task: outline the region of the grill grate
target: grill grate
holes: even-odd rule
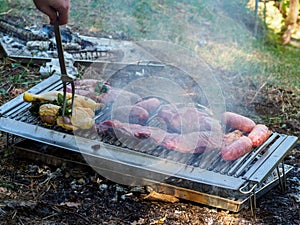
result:
[[[192,155],[164,149],[160,147],[156,147],[148,146],[141,142],[135,145],[133,149],[138,149],[139,152],[170,160],[172,160],[191,166],[226,175],[236,177],[240,177],[244,175],[244,179],[249,179],[251,174],[253,174],[257,168],[252,166],[256,161],[266,161],[269,157],[268,152],[272,153],[286,138],[286,136],[275,133],[259,148],[254,150],[252,154],[248,154],[236,161],[224,161],[216,151],[210,151]],[[2,113],[2,117],[18,122],[32,125],[43,126],[42,122],[37,117],[32,115],[29,110],[30,104],[19,101],[16,105],[9,107],[6,111]],[[95,135],[94,133],[86,133],[84,131],[81,133],[77,133],[77,135],[93,140],[96,139],[102,142],[125,148],[128,146],[133,146],[126,140],[121,140],[121,141],[114,137],[102,136]],[[60,89],[61,87],[59,80],[48,87],[42,89],[36,93],[44,90],[47,91]],[[97,121],[103,121],[111,118],[105,113],[97,115]],[[59,132],[65,132],[60,129],[54,127],[53,130],[59,130]],[[261,156],[261,152],[265,152],[262,157]]]

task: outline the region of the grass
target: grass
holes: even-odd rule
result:
[[[254,17],[253,12],[244,9],[247,1],[222,1],[218,0],[214,1],[182,0],[175,1],[167,0],[131,0],[121,1],[97,0],[83,1],[73,0],[71,8],[70,21],[69,25],[84,32],[91,32],[97,35],[106,35],[129,38],[133,40],[153,40],[158,39],[172,42],[187,47],[193,51],[197,49],[198,54],[213,66],[218,67],[260,80],[265,79],[275,84],[295,88],[299,87],[299,67],[297,59],[300,50],[291,46],[283,47],[275,43],[265,45],[267,40],[255,39],[253,35]],[[2,15],[17,16],[23,18],[23,24],[31,25],[47,23],[46,17],[36,10],[32,2],[27,0],[18,0],[14,1],[0,0]],[[199,47],[197,43],[205,41],[206,45]]]
[[[87,30],[118,37],[118,35],[135,40],[154,40],[158,39],[172,42],[188,48],[192,51],[196,50],[200,57],[215,67],[219,67],[227,71],[239,74],[248,78],[255,80],[259,83],[267,82],[273,85],[277,85],[292,88],[298,91],[299,83],[299,66],[297,60],[299,49],[289,46],[283,47],[275,42],[270,43],[267,36],[263,36],[259,38],[253,38],[254,20],[253,12],[245,10],[246,0],[242,5],[240,1],[197,1],[143,0],[111,1],[105,0],[97,1],[91,0],[89,3],[80,1],[72,1],[71,24],[76,27],[87,28]],[[208,43],[202,47],[197,44],[202,41]]]
[[[0,104],[5,102],[13,97],[16,97],[24,91],[38,83],[43,79],[38,75],[38,68],[29,63],[27,65],[23,65],[17,62],[5,58],[0,61],[0,75],[1,79],[0,90]]]
[[[254,25],[254,15],[252,11],[246,8],[247,0],[241,1],[236,0],[228,1],[217,0],[213,1],[205,0],[179,0],[175,1],[169,0],[92,0],[86,1],[72,0],[69,26],[80,33],[98,36],[109,36],[115,38],[122,38],[139,41],[144,40],[162,40],[171,42],[185,47],[198,55],[205,61],[214,67],[220,69],[229,75],[234,74],[251,80],[260,86],[266,83],[270,86],[274,85],[300,93],[299,87],[300,73],[300,66],[298,62],[299,49],[291,46],[280,46],[276,41],[277,36],[270,31],[258,37],[253,37]],[[26,25],[39,25],[47,23],[47,18],[35,8],[31,0],[18,0],[14,1],[0,0],[1,8],[0,12],[3,17],[16,18],[22,18],[21,22]]]

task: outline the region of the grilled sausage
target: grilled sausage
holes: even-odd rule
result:
[[[243,136],[243,133],[239,130],[235,130],[232,132],[228,133],[223,136],[223,141],[222,146],[224,147],[228,146],[233,143],[233,142],[237,140],[242,136]]]
[[[225,112],[222,117],[222,121],[226,126],[231,128],[233,129],[237,129],[245,133],[248,133],[252,131],[252,130],[255,126],[256,125],[254,121],[249,118],[246,117],[232,112]]]
[[[135,106],[125,105],[127,106],[123,106],[117,107],[118,108],[112,110],[112,117],[114,120],[118,120],[121,122],[126,122],[135,124],[139,124],[144,125],[148,119],[149,118],[149,114],[144,108],[137,106],[133,105]]]
[[[259,146],[265,142],[269,137],[272,133],[268,128],[268,127],[262,124],[257,124],[254,128],[249,134],[248,136],[252,142],[253,146],[255,147]]]
[[[243,136],[241,137],[228,146],[227,146],[221,150],[221,154],[223,159],[227,161],[230,161],[235,160],[244,155],[252,150],[252,141],[247,136]]]

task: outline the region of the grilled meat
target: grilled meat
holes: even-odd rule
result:
[[[52,125],[56,124],[61,127],[62,127],[67,130],[88,129],[92,127],[94,123],[94,111],[89,108],[79,107],[75,107],[74,106],[73,111],[71,116],[65,116],[63,119],[60,115],[60,111],[61,107],[53,104],[48,103],[46,104],[42,104],[39,108],[39,115],[42,121],[48,124]]]
[[[57,125],[67,130],[74,131],[75,131],[79,129],[90,129],[94,124],[94,111],[93,111],[89,108],[78,107],[74,107],[73,110],[73,112],[71,116],[66,116],[63,118],[62,116],[58,116],[56,122]]]
[[[256,125],[254,121],[249,118],[246,117],[232,112],[225,112],[222,117],[222,121],[226,126],[230,128],[239,130],[245,133],[248,133],[252,131],[252,130],[255,126]]]
[[[207,131],[222,132],[222,128],[220,122],[216,119],[204,112],[202,112],[197,109],[193,107],[184,107],[178,108],[172,105],[163,105],[158,112],[157,117],[161,118],[166,124],[170,132],[183,133],[188,133],[202,131]]]
[[[267,140],[272,133],[268,128],[268,127],[262,124],[257,124],[254,128],[249,134],[248,136],[251,140],[254,147],[260,146],[262,144]]]
[[[74,100],[74,107],[77,107],[88,108],[94,111],[98,110],[103,108],[105,106],[101,103],[97,103],[93,100],[87,97],[79,95],[75,95]],[[71,103],[71,99],[69,99],[69,106]]]
[[[88,129],[92,127],[94,123],[94,111],[89,108],[79,107],[74,107],[73,110],[72,114],[70,118],[70,121],[73,126],[77,128],[84,129]]]
[[[246,136],[242,136],[229,145],[222,149],[221,152],[222,157],[224,160],[229,161],[235,160],[239,158],[252,150],[252,141]]]
[[[61,116],[59,116],[56,121],[57,125],[60,127],[64,128],[66,130],[72,131],[76,131],[78,128],[72,125],[71,122],[70,118],[68,117],[64,117],[64,118]]]
[[[114,103],[114,102],[118,102],[118,105],[132,105],[136,103],[141,100],[140,96],[131,92],[121,89],[110,86],[107,82],[103,82],[99,80],[93,79],[85,79],[81,80],[76,80],[75,83],[75,93],[82,96],[85,96],[97,102],[102,103],[108,106]],[[71,89],[68,88],[67,91],[71,93]]]
[[[124,144],[131,148],[136,149],[135,145],[136,147],[142,140],[147,146],[150,145],[157,147],[160,146],[167,149],[181,152],[186,153],[191,153],[202,152],[206,150],[217,149],[221,147],[222,140],[222,136],[220,133],[216,133],[209,131],[205,131],[195,132],[187,134],[172,134],[165,131],[159,128],[155,127],[148,126],[144,126],[137,124],[122,123],[116,120],[108,120],[103,122],[96,124],[97,130],[100,133],[105,133],[106,135],[115,136]]]
[[[23,100],[27,102],[53,102],[57,101],[59,93],[60,94],[62,94],[62,92],[58,91],[49,91],[51,92],[46,92],[39,94],[34,94],[27,92],[26,91],[23,95]],[[72,95],[71,93],[67,93],[66,97],[71,99]]]
[[[242,132],[238,130],[234,130],[233,132],[230,132],[224,135],[223,139],[223,143],[222,146],[224,147],[228,146],[238,139],[243,136],[243,133]]]
[[[95,87],[100,87],[101,84],[104,88],[105,85],[104,83],[98,80],[94,79],[80,79],[74,81],[75,85],[75,92],[76,94],[90,98],[94,100],[96,100],[96,97],[101,93],[105,92],[105,90],[104,89],[102,90]],[[67,92],[71,93],[72,91],[72,90],[71,86],[67,86]]]
[[[158,109],[162,103],[161,102],[158,98],[156,98],[152,97],[152,98],[142,100],[137,103],[136,102],[136,106],[138,106],[143,108],[150,114],[148,115],[153,115]]]
[[[111,116],[114,120],[118,120],[121,122],[126,122],[134,124],[139,124],[144,125],[147,121],[149,117],[149,113],[143,108],[135,105],[133,106],[126,105],[128,106],[122,106],[118,107],[115,109],[113,108],[111,112]]]
[[[116,120],[107,120],[103,122],[96,123],[96,127],[98,134],[102,133],[106,136],[115,137],[126,146],[132,149],[139,151],[141,149],[137,146],[143,145],[141,146],[147,146],[147,150],[154,149],[161,145],[162,141],[166,134],[164,130],[156,127],[144,126],[137,124],[122,123]]]
[[[222,141],[222,135],[223,134],[210,131],[197,131],[199,132],[194,132],[183,134],[170,134],[166,135],[163,141],[162,146],[167,149],[172,150],[178,151],[184,153],[198,153],[203,152],[209,150],[219,149],[221,147]]]
[[[116,103],[119,105],[132,105],[136,103],[141,100],[141,97],[138,95],[128,91],[116,88],[110,87],[108,87],[107,91],[103,93],[102,93],[95,98],[96,102],[98,102],[102,103],[106,105],[110,105],[114,103]]]

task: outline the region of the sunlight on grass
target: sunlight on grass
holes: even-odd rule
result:
[[[272,43],[273,47],[265,47],[266,38],[259,39],[253,38],[254,20],[254,13],[246,8],[247,1],[231,0],[233,1],[183,0],[176,1],[166,0],[118,0],[113,1],[105,0],[92,0],[86,1],[72,0],[71,7],[69,26],[77,30],[97,36],[101,36],[134,40],[162,40],[181,45],[195,52],[212,66],[253,79],[260,83],[265,82],[297,89],[300,85],[299,81],[300,77],[299,72],[300,68],[298,60],[299,49],[287,47],[279,47]],[[31,0],[18,0],[14,1],[0,0],[2,13],[12,8],[9,16],[18,16],[24,18],[24,23],[30,25],[40,25],[48,22],[47,17],[38,11]],[[29,16],[35,20],[26,20]]]

